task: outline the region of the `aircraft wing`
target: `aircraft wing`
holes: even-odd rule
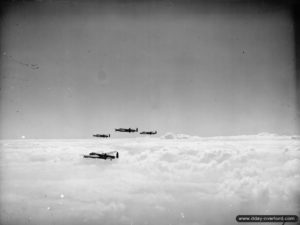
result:
[[[89,155],[103,155],[105,153],[100,153],[93,152],[89,153]]]

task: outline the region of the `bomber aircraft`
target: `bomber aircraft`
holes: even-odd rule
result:
[[[110,137],[110,134],[107,135],[103,134],[96,134],[94,135],[93,136],[93,137],[97,137],[108,138]]]
[[[116,151],[111,151],[113,152],[104,153],[100,153],[92,152],[88,154],[90,155],[83,155],[84,158],[102,159],[106,160],[107,159],[113,160],[111,159],[119,158],[119,153]]]
[[[151,131],[147,132],[148,131],[144,131],[139,133],[142,134],[149,135],[153,135],[157,134],[157,131],[153,131],[155,132]]]
[[[134,129],[136,130],[129,128],[130,129],[122,128],[118,128],[120,129],[115,129],[115,131],[124,132],[130,132],[128,133],[134,132],[138,132],[138,128]]]

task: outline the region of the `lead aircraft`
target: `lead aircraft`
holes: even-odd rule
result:
[[[100,153],[92,152],[88,154],[90,155],[83,155],[84,158],[102,159],[106,160],[107,159],[113,160],[111,159],[119,158],[119,153],[116,151],[111,151],[113,152],[104,153]]]

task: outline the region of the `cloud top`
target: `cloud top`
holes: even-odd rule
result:
[[[288,214],[295,214],[300,211],[298,203],[300,178],[300,161],[299,140],[284,137],[267,139],[254,136],[248,138],[197,138],[186,135],[177,135],[169,133],[160,138],[149,138],[98,140],[61,140],[43,141],[35,140],[1,141],[2,157],[2,170],[1,203],[5,209],[1,213],[1,223],[10,224],[21,224],[22,218],[29,218],[33,224],[48,222],[82,224],[96,224],[100,221],[106,224],[204,224],[230,224],[238,214],[271,214],[277,212]],[[117,151],[121,154],[118,160],[110,161],[90,159],[83,159],[82,154],[93,152]],[[24,202],[30,202],[30,208]]]

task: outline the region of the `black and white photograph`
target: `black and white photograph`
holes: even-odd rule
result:
[[[260,225],[299,225],[300,203],[300,5],[297,1],[239,0],[98,0],[8,0],[0,2],[0,225],[7,225]]]

